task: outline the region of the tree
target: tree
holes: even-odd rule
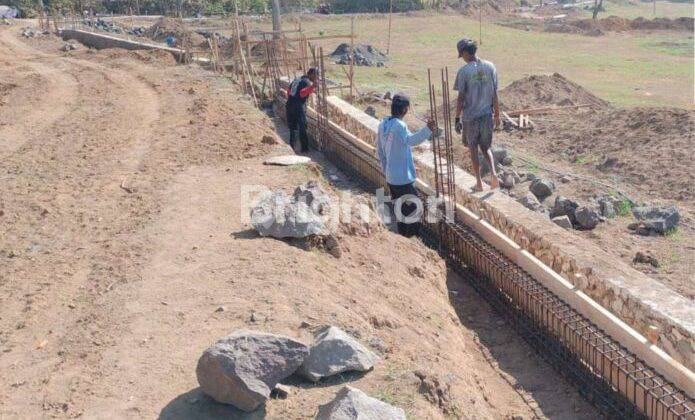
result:
[[[600,11],[603,10],[603,0],[594,0],[593,14],[592,18],[594,19],[592,20],[596,20]]]

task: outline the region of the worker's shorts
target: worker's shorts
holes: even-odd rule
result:
[[[494,128],[494,124],[492,115],[487,115],[468,121],[463,121],[464,129],[463,131],[464,141],[472,151],[478,148],[484,153],[491,147]]]

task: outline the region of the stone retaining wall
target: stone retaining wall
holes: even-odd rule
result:
[[[499,192],[471,193],[475,178],[457,166],[456,171],[457,201],[481,217],[581,290],[644,336],[653,336],[649,329],[657,328],[658,334],[657,345],[672,357],[690,369],[695,371],[695,322],[692,302],[618,259],[607,254],[593,243],[569,231],[562,229],[540,214],[527,209],[511,197]],[[346,102],[336,97],[329,97],[329,112],[331,120],[365,142],[374,145],[379,122]],[[428,150],[422,150],[414,154],[421,178],[430,185],[434,185],[433,154]]]

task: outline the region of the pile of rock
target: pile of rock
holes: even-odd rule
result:
[[[243,411],[250,412],[256,410],[266,402],[280,382],[293,375],[315,382],[346,372],[369,372],[378,359],[376,355],[339,328],[332,326],[324,326],[315,331],[313,344],[308,346],[290,337],[255,331],[241,330],[221,339],[204,351],[198,362],[196,372],[197,378],[203,392],[218,402],[232,405]],[[319,408],[316,419],[338,419],[347,412],[359,413],[355,418],[374,419],[405,419],[404,411],[370,397],[355,388],[347,387],[339,392],[332,401]]]
[[[387,56],[371,45],[365,44],[357,44],[353,46],[352,55],[354,61],[354,65],[360,66],[379,67],[384,67],[389,58]],[[339,45],[331,55],[332,58],[336,60],[336,64],[346,65],[350,64],[350,44],[344,43]]]
[[[41,36],[49,35],[50,33],[51,32],[47,31],[36,30],[32,28],[24,28],[22,31],[22,36],[26,38],[35,38]]]

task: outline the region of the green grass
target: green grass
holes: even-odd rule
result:
[[[528,75],[558,72],[583,86],[593,93],[619,106],[667,106],[692,107],[693,65],[693,39],[686,34],[675,35],[658,32],[635,32],[620,34],[611,33],[599,37],[524,31],[484,22],[480,56],[496,63],[502,87]],[[436,71],[445,66],[449,67],[451,84],[456,70],[463,63],[457,57],[455,47],[457,40],[465,36],[478,38],[479,29],[477,21],[454,15],[409,16],[399,15],[394,17],[390,61],[387,68],[356,67],[356,83],[360,91],[406,91],[414,98],[416,111],[428,110],[427,69],[432,67]],[[387,37],[383,18],[358,17],[355,24],[359,42],[371,44],[385,51]],[[348,17],[339,16],[307,22],[302,26],[311,36],[323,31],[327,36],[350,33],[350,21]],[[324,53],[330,53],[342,40],[327,40],[323,42]],[[345,79],[344,72],[337,66],[332,66],[328,75],[338,79]]]
[[[584,155],[580,155],[576,157],[574,162],[578,164],[585,164],[588,162],[588,158]]]
[[[681,56],[688,57],[692,55],[693,51],[693,42],[692,37],[684,37],[679,38],[675,37],[650,39],[644,39],[640,41],[640,46],[664,54],[674,56]]]
[[[621,200],[618,206],[618,215],[622,217],[627,217],[631,215],[632,213],[632,206],[629,199],[624,198],[626,199]]]

